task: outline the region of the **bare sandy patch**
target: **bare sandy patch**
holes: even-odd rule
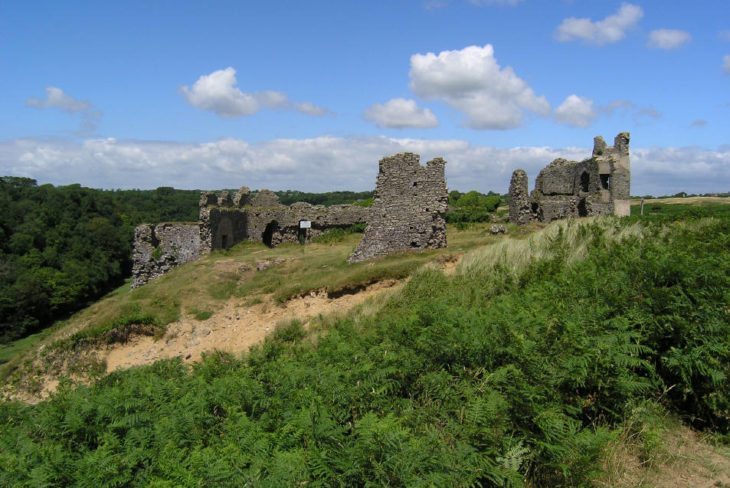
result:
[[[158,360],[179,357],[188,362],[199,361],[203,353],[218,350],[233,353],[240,353],[248,350],[251,346],[260,342],[280,323],[296,319],[302,321],[306,327],[312,318],[339,313],[345,313],[368,299],[397,286],[402,282],[391,280],[373,284],[358,292],[329,298],[325,291],[312,292],[305,296],[292,299],[282,304],[274,304],[269,296],[261,303],[246,306],[246,300],[232,299],[224,303],[212,318],[202,321],[188,317],[169,325],[163,337],[158,340],[148,336],[136,336],[126,343],[112,346],[102,356],[106,363],[108,372],[151,363]]]

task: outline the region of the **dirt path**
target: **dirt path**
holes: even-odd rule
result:
[[[199,361],[202,353],[217,350],[235,353],[246,351],[253,345],[260,342],[275,328],[278,323],[298,319],[305,323],[314,317],[346,312],[370,298],[380,294],[386,290],[392,289],[403,283],[392,280],[374,284],[356,293],[344,295],[336,298],[328,298],[326,292],[312,293],[304,297],[292,299],[279,306],[268,301],[248,307],[238,300],[230,300],[210,319],[199,321],[189,317],[169,325],[164,336],[157,340],[148,336],[138,336],[126,343],[113,346],[102,357],[106,362],[108,372],[140,365],[150,364],[159,359],[180,357],[187,362]]]

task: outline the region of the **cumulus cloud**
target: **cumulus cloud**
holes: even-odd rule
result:
[[[438,123],[437,117],[430,109],[418,107],[414,100],[399,98],[395,98],[383,104],[377,103],[368,108],[365,113],[365,118],[374,123],[379,127],[386,128],[429,128],[436,127]]]
[[[281,92],[269,90],[251,93],[242,92],[237,85],[236,71],[232,66],[200,77],[191,87],[185,86],[180,87],[182,94],[191,105],[197,108],[213,112],[220,116],[229,117],[250,116],[265,108],[294,110],[309,115],[325,115],[327,110],[308,102],[291,102],[287,95]]]
[[[723,68],[726,73],[730,73],[730,55],[725,55],[723,58]]]
[[[413,92],[425,99],[442,101],[464,114],[466,118],[465,125],[477,129],[509,129],[521,125],[526,111],[546,116],[550,110],[550,105],[544,97],[536,95],[527,83],[516,75],[511,67],[502,68],[495,59],[493,47],[488,44],[482,47],[470,46],[460,50],[444,51],[438,53],[414,54],[410,60],[410,86]]]
[[[626,36],[626,32],[637,24],[643,16],[643,10],[639,6],[627,3],[623,3],[617,12],[599,21],[593,21],[588,18],[568,18],[563,20],[556,31],[556,38],[562,42],[577,40],[582,40],[597,45],[601,45],[618,42]]]
[[[154,188],[158,186],[174,186],[180,188],[213,189],[232,188],[244,185],[254,188],[297,189],[305,191],[362,190],[374,188],[378,167],[377,163],[383,156],[405,151],[420,153],[422,163],[436,156],[443,156],[447,161],[447,180],[450,189],[506,192],[512,171],[519,167],[529,172],[531,189],[539,170],[557,157],[580,160],[590,156],[591,147],[526,147],[498,148],[473,144],[462,140],[435,140],[377,137],[347,138],[325,136],[307,139],[276,139],[253,144],[239,139],[228,139],[196,144],[168,142],[124,141],[113,139],[90,139],[80,142],[37,140],[30,139],[0,142],[0,174],[30,177],[56,184],[80,183],[85,186],[109,188]],[[632,193],[662,195],[685,191],[695,193],[728,191],[727,184],[730,179],[730,145],[714,151],[695,147],[675,148],[632,148]]]
[[[649,35],[648,46],[654,48],[669,50],[677,49],[691,40],[691,35],[685,31],[669,29],[660,29],[651,31]]]
[[[555,109],[555,117],[558,122],[575,127],[587,127],[593,122],[597,115],[594,105],[592,100],[572,94],[565,99],[560,106]]]
[[[77,99],[67,94],[59,87],[49,86],[45,88],[46,98],[29,98],[26,102],[26,106],[38,109],[53,109],[62,111],[71,114],[77,114],[80,118],[80,126],[76,134],[87,136],[95,132],[101,117],[101,112],[94,107],[91,103]]]

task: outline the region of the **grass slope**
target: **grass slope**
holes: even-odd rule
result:
[[[199,260],[176,269],[143,287],[131,291],[127,283],[90,307],[39,335],[0,348],[0,378],[7,384],[17,384],[24,389],[37,390],[48,375],[55,376],[60,370],[82,376],[95,375],[105,369],[94,357],[83,353],[89,349],[116,342],[125,342],[132,334],[163,335],[167,325],[186,314],[201,320],[213,317],[227,300],[234,299],[253,304],[272,298],[277,304],[314,290],[323,290],[332,295],[354,291],[377,281],[405,278],[426,263],[440,259],[449,259],[477,246],[495,242],[500,238],[489,235],[486,224],[469,225],[465,230],[450,229],[449,248],[420,253],[402,253],[369,263],[347,264],[346,260],[362,235],[332,232],[316,243],[305,246],[287,244],[271,249],[259,244],[243,243],[229,250],[216,252]],[[514,227],[513,234],[525,236],[531,229]],[[270,268],[260,271],[256,268],[264,263]]]
[[[16,486],[69,485],[124,486],[341,486],[364,485],[419,486],[579,486],[611,479],[602,460],[623,437],[634,439],[640,452],[656,452],[657,420],[668,413],[727,439],[730,417],[730,220],[715,218],[653,224],[607,218],[554,224],[528,239],[478,249],[465,256],[454,277],[429,268],[416,273],[404,289],[375,314],[335,320],[317,335],[308,334],[297,320],[278,329],[266,342],[241,358],[213,353],[190,370],[176,359],[110,375],[89,387],[65,384],[53,398],[34,406],[5,402],[0,407],[0,484]],[[302,288],[292,267],[285,282],[293,294]],[[248,285],[223,285],[223,297]],[[183,268],[166,279],[185,284]],[[155,290],[135,301],[155,303]],[[314,275],[310,283],[328,284],[327,277]],[[277,280],[262,273],[261,286]]]

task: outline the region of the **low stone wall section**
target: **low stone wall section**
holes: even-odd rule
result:
[[[136,227],[135,231],[133,253],[132,288],[136,288],[184,263],[198,259],[200,255],[200,227],[198,223],[161,223],[156,225],[148,224],[143,224]]]

